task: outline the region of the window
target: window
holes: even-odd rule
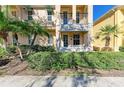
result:
[[[73,36],[73,45],[80,45],[80,36],[81,35],[77,34]]]
[[[17,45],[18,41],[18,36],[15,32],[15,34],[13,34],[13,45]]]
[[[48,45],[52,45],[53,41],[52,35],[50,35],[48,39]]]
[[[64,47],[68,47],[68,35],[63,35],[63,39]]]
[[[52,21],[52,11],[48,11],[48,21]]]
[[[64,11],[63,14],[63,22],[64,24],[68,24],[68,18],[67,11]]]
[[[16,17],[17,15],[16,16],[16,11],[13,11],[11,12],[12,16]]]
[[[33,18],[32,19],[33,12],[31,8],[29,11],[28,9],[28,20],[32,20]]]
[[[31,36],[28,36],[28,43],[31,44],[32,38]]]
[[[79,23],[80,21],[80,13],[78,11],[76,14],[76,23]]]

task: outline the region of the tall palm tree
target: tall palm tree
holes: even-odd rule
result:
[[[28,36],[33,36],[33,38],[30,44],[30,46],[33,46],[36,39],[38,35],[42,36],[46,36],[49,37],[48,29],[47,28],[45,24],[47,22],[42,21],[45,20],[38,17],[40,19],[38,20],[32,20],[34,19],[25,21],[27,23],[26,27],[28,27],[27,31],[25,32],[28,32]],[[24,7],[26,8],[27,12],[28,10],[32,10],[33,8],[29,5]],[[47,10],[48,8],[51,12],[52,11],[51,6],[47,6]]]
[[[5,17],[3,12],[0,12],[0,34],[1,38],[5,39],[4,40],[4,41],[3,45],[4,43],[6,47],[6,43],[5,43],[7,40],[7,33],[9,29],[8,27],[9,25],[8,19]]]
[[[41,27],[41,23],[37,21],[34,21],[30,22],[30,30],[28,30],[31,36],[32,34],[33,36],[33,38],[30,45],[33,46],[36,39],[38,35],[42,36],[46,36],[49,37],[49,33],[48,33],[46,28],[42,26]]]
[[[21,34],[25,32],[25,33],[27,32],[22,30],[24,30],[24,25],[26,27],[25,23],[20,20],[16,19],[10,19],[10,18],[5,16],[4,12],[0,12],[0,32],[2,35],[3,40],[4,38],[4,42],[8,41],[7,40],[7,35],[6,34],[10,32],[11,32],[17,35],[17,33]],[[23,59],[22,53],[20,48],[19,47],[19,43],[17,40],[16,44],[17,42],[17,49],[19,52],[21,60],[22,59]]]
[[[118,37],[117,34],[119,33],[118,30],[118,26],[117,25],[111,26],[113,25],[105,25],[107,26],[102,26],[100,30],[102,31],[99,33],[98,34],[102,36],[103,36],[102,40],[105,40],[105,46],[109,46],[110,45],[111,35],[115,36],[113,37]]]

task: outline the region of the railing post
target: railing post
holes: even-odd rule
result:
[[[73,20],[76,22],[76,5],[74,5],[73,4],[72,9]]]

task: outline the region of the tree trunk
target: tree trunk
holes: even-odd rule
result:
[[[31,46],[33,46],[37,36],[37,34],[35,32],[33,39],[31,43]]]
[[[109,46],[110,44],[110,36],[108,35],[104,38],[106,38],[105,46]]]
[[[33,46],[37,36],[37,34],[34,34],[33,40],[31,42],[30,47],[26,55],[29,55],[31,51],[32,46]]]
[[[15,33],[14,37],[16,38],[16,44],[17,42],[16,46],[17,50],[19,53],[19,55],[22,62],[24,58],[23,57],[22,52],[19,46],[18,37],[19,36]]]
[[[21,61],[23,61],[24,58],[23,57],[21,49],[19,47],[19,43],[17,41],[17,49],[19,53]]]

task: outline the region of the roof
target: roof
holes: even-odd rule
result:
[[[124,6],[123,5],[117,6],[116,6],[111,9],[100,17],[92,24],[95,25],[102,21],[103,20],[107,17],[112,15],[112,13],[113,15],[115,11],[119,9],[123,9],[122,8],[124,9]]]

